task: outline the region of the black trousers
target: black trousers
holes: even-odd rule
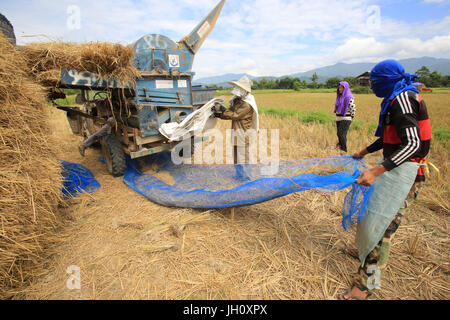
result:
[[[347,152],[347,134],[352,121],[350,120],[339,120],[341,121],[336,121],[337,128],[338,144],[339,147],[342,151]]]

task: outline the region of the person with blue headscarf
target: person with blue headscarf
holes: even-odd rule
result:
[[[350,89],[349,83],[345,81],[341,81],[337,89],[337,95],[335,103],[334,113],[336,114],[336,122],[338,141],[337,145],[343,152],[347,153],[347,133],[354,117],[355,116],[356,108],[354,101],[354,97]]]
[[[351,289],[341,297],[345,299],[367,299],[374,290],[381,288],[381,276],[388,260],[391,240],[400,223],[402,215],[399,211],[404,203],[415,181],[418,171],[420,161],[428,154],[431,136],[431,127],[425,103],[412,83],[418,76],[406,73],[404,67],[398,62],[394,60],[384,60],[376,65],[370,72],[370,83],[372,90],[376,96],[382,98],[378,127],[375,134],[378,138],[374,143],[353,155],[354,158],[362,158],[367,154],[383,149],[383,157],[375,167],[360,174],[355,183],[366,186],[373,186],[373,191],[369,199],[367,212],[363,220],[357,224],[356,241],[357,249],[346,248],[345,252],[361,261],[361,265],[358,271],[358,278]]]

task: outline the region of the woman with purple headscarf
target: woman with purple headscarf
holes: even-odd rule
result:
[[[336,115],[336,119],[338,142],[337,146],[343,151],[347,153],[347,133],[354,117],[355,116],[356,108],[353,95],[350,89],[349,83],[345,81],[341,81],[337,90],[337,95],[334,112]]]

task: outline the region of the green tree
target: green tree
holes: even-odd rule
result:
[[[430,74],[429,79],[429,84],[427,84],[427,86],[434,87],[439,87],[443,84],[441,84],[442,80],[442,75],[436,71],[434,71]]]
[[[313,82],[309,82],[311,83],[307,83],[307,88],[308,88],[312,89],[317,88],[317,84]]]
[[[422,66],[419,70],[416,71],[416,75],[417,74],[419,78],[422,77],[429,77],[430,75],[430,71],[426,66]]]
[[[317,73],[314,73],[311,78],[312,83],[314,88],[318,87],[317,86],[318,77]]]
[[[306,88],[307,86],[307,81],[305,80],[301,81],[300,80],[301,86],[301,88]]]
[[[357,78],[353,77],[346,77],[342,80],[347,82],[350,84],[350,88],[351,87],[359,86],[359,80]]]
[[[281,79],[280,78],[279,84],[279,88],[282,89],[292,89],[293,83],[293,79],[288,76]]]
[[[449,87],[450,85],[450,75],[447,75],[442,77],[441,85],[444,87]]]
[[[339,78],[335,77],[331,78],[329,78],[326,82],[326,88],[336,88],[340,85],[338,84],[342,81]]]
[[[415,71],[418,76],[417,82],[418,81],[426,85],[427,86],[431,86],[430,75],[430,71],[426,66],[422,66],[419,70]]]
[[[269,84],[268,85],[268,80],[266,78],[262,78],[259,83],[259,88],[262,89],[267,89]]]
[[[299,91],[301,88],[301,83],[299,79],[297,78],[296,78],[293,83],[293,88],[295,91]]]

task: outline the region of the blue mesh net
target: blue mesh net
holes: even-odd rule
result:
[[[169,152],[164,152],[144,158],[140,161],[129,159],[126,171],[123,179],[126,184],[134,190],[154,202],[166,206],[189,208],[220,208],[246,206],[262,202],[296,192],[313,189],[330,193],[352,186],[344,200],[342,226],[346,230],[353,224],[362,220],[367,209],[367,202],[373,188],[361,186],[354,183],[361,171],[368,169],[367,165],[361,160],[354,159],[350,156],[330,157],[280,161],[279,170],[276,175],[269,176],[261,174],[262,164],[228,165],[215,165],[211,166],[190,164],[174,165]],[[151,174],[145,173],[151,170]]]
[[[100,187],[99,183],[89,169],[80,164],[72,163],[63,160],[59,160],[62,166],[63,185],[62,192],[65,198],[73,197],[82,192],[92,193]]]
[[[262,165],[217,165],[213,166],[185,164],[177,165],[173,163],[169,152],[163,152],[146,158],[142,161],[128,159],[126,171],[123,180],[131,188],[152,201],[167,206],[190,208],[221,208],[245,206],[262,202],[296,192],[313,189],[330,193],[352,186],[344,200],[342,226],[346,231],[352,225],[362,220],[367,209],[368,199],[374,187],[365,187],[354,183],[360,172],[369,168],[362,160],[354,159],[350,156],[331,157],[281,161],[276,175],[268,176],[261,173]],[[100,185],[91,172],[82,165],[60,160],[63,168],[62,173],[64,178],[62,191],[65,197],[72,197],[83,191],[90,193],[98,189]],[[149,169],[153,174],[144,173]]]

